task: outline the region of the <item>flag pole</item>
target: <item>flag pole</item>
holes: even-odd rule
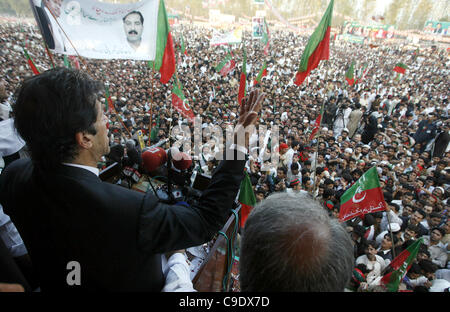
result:
[[[323,116],[321,116],[319,123],[318,132],[319,132],[317,137],[316,144],[316,153],[317,153],[314,159],[314,172],[313,170],[314,176],[313,193],[313,197],[316,198],[316,192],[318,188],[318,183],[316,183],[317,179],[317,175],[316,171],[317,167],[317,161],[318,155],[319,149],[318,151],[319,140],[321,136],[321,127]],[[323,101],[321,107],[319,114],[323,111],[325,101]]]
[[[45,7],[47,8],[58,25],[62,32],[63,32],[65,36],[68,40],[70,44],[73,48],[75,51],[77,55],[82,61],[86,68],[90,68],[87,65],[86,61],[81,57],[76,48],[72,42],[69,37],[64,30],[57,19],[53,11],[47,6],[46,2],[44,2]]]
[[[386,213],[388,221],[388,227],[391,237],[392,245],[393,259],[396,258],[395,250],[395,246],[393,233],[391,227],[391,223],[389,214],[390,210],[388,211],[386,211]],[[386,201],[385,203],[386,207],[387,207]]]
[[[148,146],[151,146],[151,134],[152,128],[153,110],[154,92],[154,77],[155,61],[152,62],[151,82],[151,90],[150,109],[150,118],[149,122],[150,122],[149,126],[148,139]]]
[[[314,159],[314,167],[313,171],[314,175],[313,193],[313,197],[316,198],[316,192],[318,188],[318,186],[316,182],[317,180],[316,172],[317,166],[318,150],[319,140],[321,136],[321,128],[323,117],[322,115],[320,118],[318,129],[319,134],[318,132],[316,143],[316,152],[317,154]],[[322,101],[321,109],[319,113],[320,115],[324,109],[324,107],[325,101]],[[325,78],[325,83],[327,80],[327,74],[328,72],[325,67],[325,73],[326,71]],[[328,64],[328,61],[325,61],[324,65]]]

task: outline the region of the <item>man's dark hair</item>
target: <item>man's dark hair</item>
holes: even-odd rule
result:
[[[31,157],[35,165],[43,169],[50,170],[62,162],[71,162],[77,155],[78,151],[75,133],[84,131],[95,136],[96,132],[94,125],[97,119],[96,101],[98,97],[98,92],[102,90],[103,86],[80,71],[66,68],[55,68],[25,80],[16,92],[13,107],[14,121],[17,131],[25,141],[31,153]]]
[[[426,218],[426,212],[422,209],[417,209],[416,211],[424,217],[422,218]]]
[[[422,259],[418,263],[423,273],[435,273],[439,268],[437,265],[430,260],[428,259]]]
[[[344,290],[351,278],[354,265],[354,260],[352,242],[345,228],[335,219],[330,217],[325,209],[308,194],[277,193],[268,197],[254,208],[247,219],[243,232],[241,247],[240,266],[240,283],[242,292],[276,291],[287,292],[340,292]]]
[[[123,17],[123,21],[124,23],[126,19],[129,15],[134,14],[138,14],[140,17],[141,24],[145,23],[144,22],[144,19],[142,14],[138,11],[133,11],[129,13]]]

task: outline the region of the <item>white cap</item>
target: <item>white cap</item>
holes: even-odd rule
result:
[[[390,223],[390,228],[392,232],[397,232],[401,230],[399,229],[401,229],[399,224],[397,223]],[[389,231],[389,226],[388,229]]]

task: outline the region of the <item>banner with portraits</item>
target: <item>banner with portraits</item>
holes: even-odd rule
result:
[[[227,45],[240,44],[242,41],[243,27],[241,26],[229,32],[223,34],[217,33],[213,35],[210,41],[210,46]]]
[[[264,31],[264,17],[253,17],[252,20],[252,39],[260,39],[263,37]]]
[[[428,34],[431,34],[443,36],[450,35],[450,22],[432,21],[427,21],[425,24],[424,28],[424,32]]]
[[[145,0],[140,2],[125,4],[116,4],[100,2],[93,0],[30,0],[32,9],[41,32],[50,50],[57,53],[72,55],[80,54],[82,57],[98,59],[119,59],[154,60],[155,57],[159,0]]]
[[[395,37],[395,25],[363,25],[356,22],[344,22],[343,34],[373,39],[371,40],[382,39],[391,39]]]

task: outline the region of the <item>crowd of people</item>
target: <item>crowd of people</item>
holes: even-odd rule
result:
[[[405,291],[448,291],[450,286],[450,265],[448,255],[450,235],[449,210],[450,148],[450,128],[448,94],[448,51],[432,47],[409,48],[383,41],[376,47],[333,40],[330,44],[330,59],[323,63],[298,87],[293,82],[307,38],[288,31],[271,30],[269,54],[265,56],[262,44],[244,32],[243,44],[234,46],[211,47],[209,43],[213,30],[203,26],[185,25],[173,27],[173,33],[177,47],[182,33],[187,50],[186,55],[177,50],[177,76],[194,114],[202,119],[203,125],[226,127],[234,124],[239,113],[237,99],[242,61],[242,45],[247,50],[247,82],[249,90],[257,87],[267,95],[257,124],[270,130],[276,124],[280,128],[278,146],[264,146],[278,152],[280,161],[274,166],[266,166],[261,156],[250,156],[246,166],[258,203],[275,192],[310,193],[332,218],[338,218],[341,195],[371,167],[376,166],[387,207],[386,211],[360,216],[344,223],[354,245],[354,268],[352,278],[346,289],[350,291],[379,291],[382,278],[393,258],[422,236],[424,240],[417,257],[399,288]],[[108,86],[114,109],[107,109],[111,147],[139,146],[137,135],[141,130],[146,147],[168,138],[172,127],[183,124],[194,127],[180,112],[172,109],[171,84],[160,84],[158,76],[146,62],[129,60],[112,61],[79,59],[82,68],[92,77]],[[43,45],[40,34],[35,26],[15,24],[0,25],[1,42],[0,61],[2,71],[0,99],[2,108],[2,118],[7,120],[15,89],[25,77],[33,75],[27,63],[22,46],[26,48],[40,70],[63,65],[63,56],[53,55],[51,60]],[[221,145],[204,137],[200,155],[193,155],[195,170],[211,174],[217,164],[216,155]],[[230,49],[237,67],[225,76],[220,75],[215,68]],[[350,86],[343,76],[354,59],[357,65],[355,76],[357,83]],[[255,86],[254,81],[265,60],[267,64],[267,75]],[[405,75],[398,74],[392,70],[399,61],[409,66]],[[322,108],[323,112],[319,131],[310,138]],[[112,157],[106,156],[98,168],[104,168]],[[151,135],[152,126],[157,131]]]

